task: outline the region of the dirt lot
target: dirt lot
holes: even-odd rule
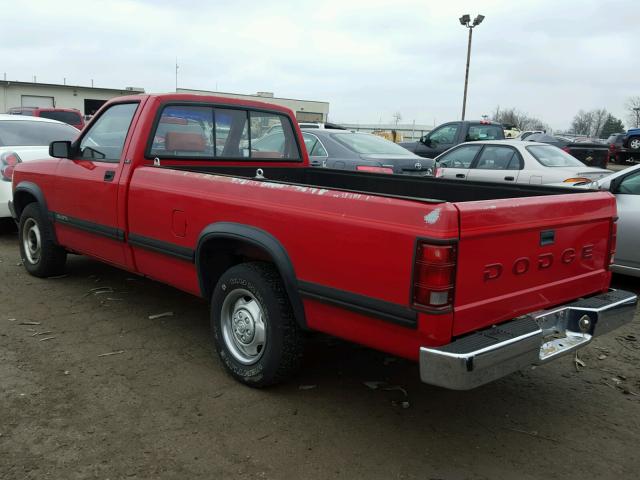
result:
[[[585,366],[575,365],[573,358],[564,358],[548,366],[518,374],[470,392],[452,392],[420,384],[417,366],[367,349],[324,338],[311,338],[303,373],[289,384],[263,391],[252,390],[230,380],[211,351],[208,336],[208,308],[204,302],[154,282],[141,279],[81,257],[70,257],[67,277],[45,280],[31,278],[21,268],[15,235],[1,235],[0,244],[0,479],[241,478],[448,479],[637,478],[640,470],[640,320],[608,337],[597,340],[579,354]],[[399,390],[370,389],[364,382],[383,381],[406,389],[409,408],[403,408],[404,394]],[[171,311],[173,316],[150,320],[149,315]],[[634,288],[634,281],[617,278],[627,288]]]

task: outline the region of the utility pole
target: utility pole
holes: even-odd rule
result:
[[[636,117],[636,128],[640,128],[640,107],[636,107],[632,109],[634,110]]]
[[[460,24],[464,26],[469,29],[468,40],[468,45],[466,63],[465,79],[464,88],[463,100],[462,113],[462,120],[465,119],[468,82],[470,62],[470,56],[472,41],[472,33],[474,28],[479,25],[486,18],[482,15],[477,15],[472,24],[471,23],[471,19],[469,14],[466,14],[459,18]]]
[[[178,84],[178,71],[179,67],[177,58],[176,56],[175,71],[175,90],[177,94]]]

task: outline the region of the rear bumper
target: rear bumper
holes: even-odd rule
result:
[[[447,345],[433,348],[421,347],[420,352],[420,374],[423,382],[455,390],[467,390],[490,382],[531,365],[540,365],[585,346],[596,336],[602,335],[616,329],[633,320],[638,298],[635,294],[620,290],[611,290],[607,293],[586,298],[549,310],[538,311],[461,338]]]

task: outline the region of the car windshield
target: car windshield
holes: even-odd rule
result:
[[[532,145],[525,148],[541,165],[548,167],[585,167],[585,165],[577,159],[555,146],[551,145]]]
[[[333,138],[351,150],[359,154],[382,154],[403,155],[412,156],[409,151],[398,145],[381,137],[369,134],[355,133],[341,133],[332,135]]]
[[[76,138],[79,132],[76,128],[65,124],[53,123],[42,121],[14,121],[9,120],[0,122],[0,146],[44,146],[48,145],[53,141],[61,140],[72,141]]]

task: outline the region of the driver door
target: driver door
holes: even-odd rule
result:
[[[438,166],[442,172],[442,178],[457,180],[467,180],[471,164],[481,149],[483,145],[475,144],[465,144],[449,151],[437,158]]]
[[[128,132],[138,108],[139,102],[114,104],[102,113],[81,136],[73,146],[74,158],[61,160],[58,164],[56,175],[55,193],[49,203],[49,208],[53,215],[57,238],[60,244],[74,251],[89,255],[120,266],[126,266],[124,243],[124,225],[118,219],[118,195],[119,181],[124,163],[123,153],[125,149]]]

